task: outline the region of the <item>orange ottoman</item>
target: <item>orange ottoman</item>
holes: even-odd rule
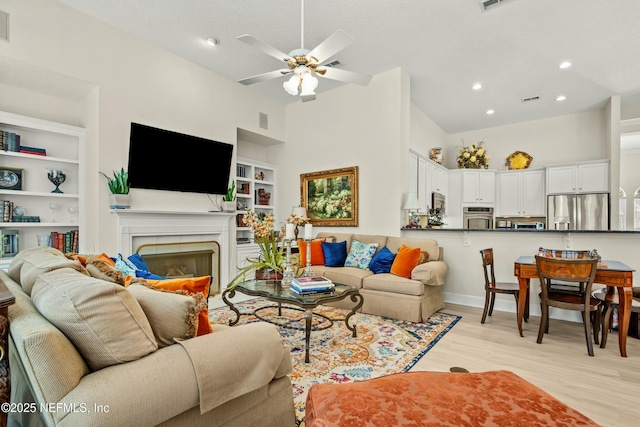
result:
[[[305,427],[439,426],[598,426],[593,421],[510,371],[490,371],[478,373],[414,372],[400,373],[354,383],[313,385],[309,390],[306,402]]]

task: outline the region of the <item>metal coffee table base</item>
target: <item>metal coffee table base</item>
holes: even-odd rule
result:
[[[272,296],[260,295],[274,302],[278,305],[261,307],[250,313],[241,313],[227,297],[232,298],[235,296],[235,289],[223,292],[222,299],[236,315],[236,319],[229,319],[229,326],[235,325],[239,320],[241,315],[254,315],[260,320],[290,329],[301,330],[303,329],[300,325],[294,324],[295,320],[284,322],[275,320],[265,316],[261,316],[259,312],[266,309],[278,307],[278,316],[282,316],[282,309],[294,310],[304,312],[305,322],[305,364],[310,362],[309,352],[311,332],[315,330],[323,330],[331,327],[335,321],[344,321],[346,326],[352,333],[352,337],[357,337],[356,325],[349,325],[349,319],[363,306],[363,298],[355,288],[352,288],[338,295],[324,295],[320,294],[315,298],[311,298],[307,296],[298,300],[288,298],[284,301]],[[344,319],[340,318],[332,319],[324,315],[316,313],[312,310],[322,303],[341,300],[347,297],[348,295],[355,304],[355,305]],[[328,321],[328,325],[315,327],[312,320],[314,315],[321,317]],[[298,307],[282,306],[283,303],[297,306]],[[243,293],[248,293],[243,289],[237,289]]]

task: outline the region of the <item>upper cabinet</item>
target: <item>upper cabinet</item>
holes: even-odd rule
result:
[[[544,170],[532,170],[530,171],[518,171],[498,172],[499,202],[497,210],[501,216],[545,216],[545,203]]]
[[[414,191],[417,195],[420,207],[419,213],[426,214],[431,207],[431,198],[432,192],[442,193],[446,195],[448,191],[448,170],[442,166],[423,156],[410,150],[409,155],[409,172],[408,176],[409,186],[408,191]]]
[[[602,161],[598,161],[561,165],[550,166],[546,168],[547,192],[549,194],[599,193],[605,193],[610,192],[609,179],[609,163],[606,159]]]
[[[485,171],[465,170],[463,173],[463,192],[462,203],[467,206],[472,205],[477,205],[493,207],[495,203],[495,171]]]

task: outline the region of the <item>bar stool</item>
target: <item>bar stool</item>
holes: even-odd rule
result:
[[[605,348],[609,330],[610,330],[611,326],[610,324],[613,310],[618,307],[619,301],[617,293],[613,295],[613,299],[610,301],[606,299],[606,287],[593,293],[593,297],[601,301],[603,316],[600,316],[602,320],[602,336],[600,346],[601,348]],[[631,315],[629,331],[630,336],[635,330],[635,336],[638,336],[638,313],[640,313],[640,299],[635,297],[640,294],[640,289],[635,289],[634,287],[631,311]],[[633,324],[635,320],[635,328]]]

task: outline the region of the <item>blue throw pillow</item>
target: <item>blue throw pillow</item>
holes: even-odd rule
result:
[[[140,270],[149,271],[149,267],[148,266],[142,257],[137,253],[128,257],[128,259],[136,268]]]
[[[385,246],[373,256],[368,268],[376,274],[385,273],[389,273],[396,256],[397,255],[393,253]]]
[[[346,245],[346,241],[336,243],[332,242],[321,242],[324,256],[325,260],[325,266],[332,267],[343,267],[347,256]]]
[[[165,280],[168,278],[157,275],[154,274],[144,270],[136,270],[135,272],[135,276],[139,278],[149,279],[158,280]]]

